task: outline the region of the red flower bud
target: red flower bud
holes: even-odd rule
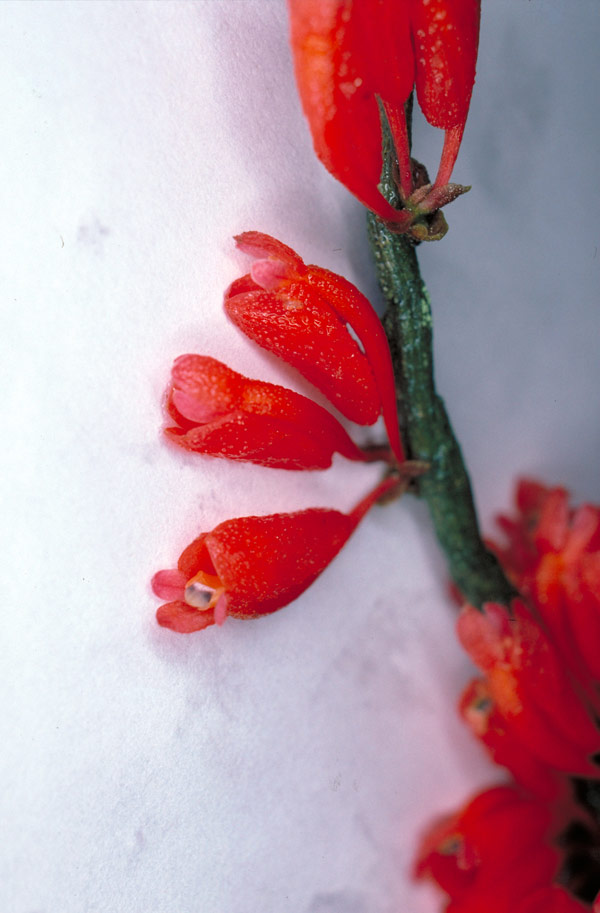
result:
[[[284,469],[320,469],[330,467],[334,453],[338,452],[353,460],[367,459],[334,416],[308,398],[278,385],[248,379],[213,358],[197,355],[183,355],[175,361],[172,372],[172,383],[168,394],[167,409],[178,426],[165,429],[168,437],[180,446],[195,452]]]
[[[399,462],[405,459],[398,428],[394,375],[388,343],[380,322],[368,299],[352,284],[337,274],[313,265],[306,265],[295,252],[272,237],[258,232],[246,232],[236,238],[239,247],[256,258],[250,273],[232,284],[225,295],[225,309],[232,321],[253,341],[295,367],[312,383],[349,419],[360,424],[372,424],[382,413],[392,449]],[[348,331],[348,324],[361,342],[362,350]]]
[[[158,623],[182,634],[197,631],[215,623],[221,625],[227,615],[247,619],[271,613],[292,602],[318,577],[338,553],[368,510],[384,493],[397,484],[397,479],[387,478],[348,514],[328,509],[310,509],[288,514],[238,518],[225,521],[208,533],[203,533],[182,552],[176,569],[160,571],[153,577],[152,586],[155,594],[170,601],[157,610]]]
[[[486,676],[490,694],[499,713],[503,716],[518,739],[538,758],[559,770],[583,776],[598,776],[600,771],[589,759],[600,750],[600,733],[592,718],[588,707],[577,690],[556,647],[522,602],[514,600],[510,611],[501,605],[487,604],[482,613],[467,605],[458,619],[458,636],[463,646]]]
[[[316,153],[327,169],[367,206],[385,220],[402,223],[407,213],[394,210],[377,191],[381,172],[381,134],[377,98],[384,104],[393,135],[399,164],[399,182],[405,200],[411,196],[412,174],[404,106],[415,83],[419,102],[428,122],[447,131],[435,189],[447,184],[457,155],[467,116],[474,81],[479,32],[480,0],[374,0],[368,4],[352,0],[288,0],[296,77],[303,108],[310,125]]]

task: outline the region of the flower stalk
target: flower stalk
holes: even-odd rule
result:
[[[420,270],[414,242],[406,236],[394,232],[378,217],[369,211],[367,215],[369,240],[374,256],[378,281],[388,306],[383,321],[392,354],[399,401],[399,418],[408,458],[429,463],[429,470],[415,482],[415,488],[428,504],[437,537],[446,557],[452,579],[468,602],[479,608],[488,601],[508,605],[516,594],[495,557],[484,545],[480,533],[469,476],[443,401],[436,390],[433,366],[431,304]],[[382,111],[383,151],[383,167],[380,190],[391,205],[398,208],[401,204],[395,179],[397,165],[387,121]]]

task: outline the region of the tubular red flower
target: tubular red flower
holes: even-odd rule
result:
[[[451,900],[446,910],[456,913],[513,913],[517,902],[534,891],[550,884],[558,868],[560,856],[551,845],[554,827],[552,814],[545,804],[512,786],[499,786],[478,794],[459,812],[441,819],[430,828],[421,843],[415,867],[416,878],[432,878]]]
[[[323,408],[305,397],[278,385],[248,379],[213,358],[197,355],[184,355],[175,360],[167,402],[168,413],[178,426],[166,428],[166,435],[179,446],[195,452],[284,469],[322,469],[330,466],[335,451],[354,461],[367,459],[337,420]]]
[[[370,209],[387,221],[403,222],[407,213],[395,211],[383,198],[377,189],[381,172],[381,136],[377,98],[382,100],[392,129],[400,169],[399,180],[404,199],[412,192],[412,176],[404,107],[414,84],[423,113],[430,123],[447,131],[435,188],[448,182],[462,138],[474,83],[479,34],[480,0],[375,0],[367,4],[352,0],[288,0],[296,77],[303,108],[310,125],[316,153],[327,169]]]
[[[398,484],[398,479],[388,478],[363,499],[349,514],[327,509],[310,509],[293,513],[231,519],[220,524],[208,533],[203,533],[184,550],[175,569],[159,571],[152,580],[153,591],[160,597],[171,601],[157,609],[158,624],[183,634],[197,631],[215,623],[221,625],[227,615],[247,619],[272,613],[293,601],[319,576],[344,545],[368,510],[386,492]]]
[[[392,449],[399,463],[405,458],[398,427],[394,375],[388,343],[380,322],[368,299],[351,283],[331,271],[312,265],[306,265],[295,252],[272,237],[253,231],[240,234],[235,240],[242,250],[256,258],[250,273],[232,284],[225,295],[225,308],[229,317],[249,338],[295,367],[329,399],[347,418],[360,424],[371,424],[382,414]],[[345,326],[349,325],[359,339],[362,350]]]
[[[473,660],[485,674],[490,693],[497,709],[520,741],[538,758],[557,769],[576,775],[596,777],[600,771],[589,759],[600,750],[600,733],[585,702],[564,666],[559,651],[534,619],[529,609],[520,600],[514,600],[510,611],[501,605],[487,604],[482,613],[468,605],[458,619],[458,638]]]

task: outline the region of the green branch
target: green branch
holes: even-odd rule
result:
[[[369,240],[374,254],[378,280],[388,305],[383,321],[393,357],[399,401],[399,418],[408,457],[429,464],[429,470],[417,480],[418,492],[427,502],[439,542],[445,554],[453,581],[471,604],[480,607],[486,602],[508,603],[517,594],[506,578],[496,558],[487,549],[482,542],[469,478],[458,442],[454,434],[443,401],[435,389],[432,343],[432,317],[429,297],[420,273],[414,242],[404,235],[393,234],[375,214],[368,213]],[[387,124],[384,119],[384,168],[380,189],[392,205],[399,205],[393,174],[394,161]]]

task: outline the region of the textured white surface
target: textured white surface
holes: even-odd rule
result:
[[[453,611],[445,597],[443,569],[422,506],[408,502],[373,512],[338,559],[296,605],[256,623],[234,622],[186,639],[156,628],[148,580],[155,569],[171,565],[191,537],[230,516],[326,504],[346,509],[370,487],[378,470],[338,462],[326,473],[291,474],[183,456],[162,443],[160,400],[172,358],[188,350],[213,354],[250,375],[302,386],[292,374],[245,341],[226,321],[220,308],[223,289],[244,267],[229,238],[248,227],[274,233],[309,260],[340,271],[374,294],[360,208],[315,161],[294,92],[281,0],[205,0],[195,3],[3,3],[0,79],[3,95],[0,179],[4,441],[0,462],[3,501],[2,560],[3,613],[0,910],[12,913],[429,913],[437,908],[429,891],[412,886],[407,871],[418,831],[429,818],[490,778],[490,770],[453,717],[453,702],[469,670],[452,637]],[[513,477],[522,470],[568,484],[583,498],[599,499],[598,346],[598,14],[596,0],[488,0],[484,12],[478,83],[456,177],[475,188],[449,210],[450,235],[421,253],[435,309],[439,382],[464,445],[485,519],[507,502]],[[440,136],[417,124],[415,154],[435,164]]]

